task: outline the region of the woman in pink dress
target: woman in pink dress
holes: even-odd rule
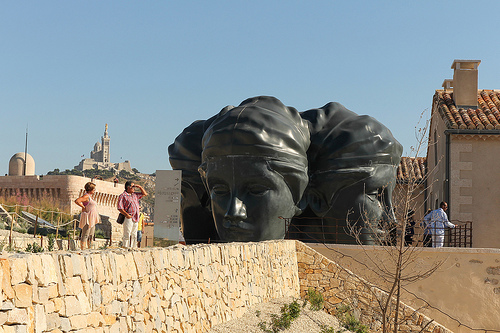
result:
[[[89,182],[84,185],[86,193],[82,196],[76,199],[75,202],[78,206],[82,208],[79,226],[82,230],[80,244],[82,250],[86,248],[91,248],[91,246],[95,231],[95,225],[100,222],[100,218],[99,214],[97,210],[97,203],[93,200],[92,195],[94,194],[96,185],[93,183]]]

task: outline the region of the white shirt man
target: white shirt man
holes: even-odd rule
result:
[[[432,235],[432,247],[443,247],[444,241],[444,232],[445,227],[455,228],[455,225],[449,221],[445,211],[447,210],[448,206],[446,202],[441,202],[440,208],[432,211],[423,218],[425,222]]]

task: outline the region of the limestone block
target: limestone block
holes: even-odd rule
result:
[[[130,275],[128,271],[127,264],[126,260],[124,255],[119,254],[115,254],[113,258],[116,266],[117,271],[118,283],[122,283],[126,281],[130,278]]]
[[[159,304],[159,299],[156,297],[152,297],[149,302],[149,306],[147,311],[149,312],[149,313],[153,318],[157,316],[158,312]]]
[[[105,326],[109,326],[115,324],[116,322],[116,315],[108,314],[103,314],[103,318],[104,324]]]
[[[145,255],[140,251],[135,251],[133,252],[132,253],[136,268],[138,277],[139,278],[145,277],[143,276],[148,273],[147,270],[145,259]]]
[[[120,332],[126,332],[131,331],[128,328],[128,327],[127,323],[126,318],[121,317],[119,318]]]
[[[72,329],[70,320],[69,318],[61,317],[60,320],[61,320],[60,329],[64,332],[68,332]]]
[[[82,315],[83,314],[87,314],[91,312],[91,309],[89,300],[85,293],[83,291],[79,293],[78,292],[77,298],[80,305]]]
[[[154,320],[154,326],[157,331],[161,331],[162,323],[162,322],[159,317],[156,317]]]
[[[144,260],[147,268],[147,274],[154,274],[154,273],[159,271],[159,267],[156,267],[155,264],[154,260],[150,252],[149,254],[144,256]],[[163,261],[165,262],[164,259]]]
[[[122,310],[121,302],[117,300],[113,300],[111,303],[111,312],[109,313],[116,314],[120,314]]]
[[[18,333],[27,333],[28,331],[27,325],[16,325],[12,327],[14,328],[13,332]]]
[[[129,283],[121,283],[118,287],[117,289],[116,298],[117,299],[121,301],[128,301],[132,294],[132,286],[129,287],[131,288],[127,288],[127,284]]]
[[[80,276],[75,276],[73,277],[68,277],[64,283],[64,285],[66,293],[65,295],[76,295],[82,291],[83,287],[82,282]]]
[[[127,281],[131,279],[133,280],[137,280],[138,278],[137,266],[135,262],[133,252],[128,252],[125,254],[125,258],[127,266],[128,278],[124,281]]]
[[[164,253],[163,249],[155,249],[151,251],[150,252],[151,256],[154,266],[157,270],[161,271],[166,268],[165,255],[165,251]]]
[[[79,301],[78,301],[77,297],[73,296],[68,296],[64,297],[64,305],[65,313],[60,312],[63,316],[68,317],[81,314],[82,312],[81,306]]]
[[[176,248],[175,245],[171,251],[170,250],[171,258],[171,265],[176,268],[182,267],[182,268],[186,267],[186,264],[184,259],[183,250],[182,248],[178,246]]]
[[[104,265],[101,258],[101,254],[93,254],[91,255],[92,261],[93,277],[95,282],[101,283],[105,281],[105,278]]]
[[[140,282],[137,280],[136,279],[133,283],[132,290],[132,298],[138,298],[142,290]]]
[[[6,320],[7,322],[8,316],[7,312],[1,311],[0,312],[0,325],[1,325],[5,324]]]
[[[136,329],[135,330],[136,333],[146,333],[146,327],[144,322],[136,322],[135,325]]]
[[[45,309],[45,313],[48,314],[55,312],[55,306],[54,301],[50,300],[44,304]]]
[[[80,255],[72,253],[71,255],[71,259],[73,268],[73,275],[76,276],[82,276],[85,270],[85,265],[83,257]]]
[[[16,308],[13,309],[8,311],[7,312],[7,316],[8,314],[7,320],[5,323],[9,325],[16,324],[27,324],[28,322],[28,314],[26,309]]]
[[[147,321],[146,324],[146,332],[153,332],[154,327],[152,322],[151,321]],[[180,330],[180,325],[179,325],[177,330],[172,330],[172,332],[184,332]]]
[[[92,287],[91,302],[92,308],[95,309],[99,307],[102,303],[101,287],[100,287],[99,283],[93,283]]]
[[[35,333],[40,333],[46,330],[47,328],[47,324],[46,317],[44,309],[44,306],[40,304],[36,304],[34,310],[34,329]]]
[[[131,317],[129,316],[128,315],[125,319],[128,330],[129,331],[135,331],[135,326],[133,321]]]
[[[41,260],[40,264],[42,265],[42,270],[38,272],[43,274],[37,276],[35,270],[35,276],[37,280],[41,286],[48,286],[53,283],[58,283],[58,276],[56,272],[56,267],[54,262],[54,258],[50,255],[40,255],[40,260]]]
[[[84,258],[85,265],[84,268],[84,272],[82,276],[83,281],[86,281],[91,280],[95,278],[93,274],[93,270],[92,265],[91,258],[89,255],[85,255]]]
[[[110,333],[120,333],[120,324],[117,320],[113,325],[111,325],[109,332]]]
[[[114,285],[118,285],[120,282],[120,274],[118,264],[116,260],[116,257],[120,255],[116,253],[109,253],[109,261],[110,277],[113,284]]]
[[[76,330],[86,328],[87,326],[87,316],[85,315],[73,315],[75,316],[70,316],[69,318],[72,330]]]
[[[115,288],[114,286],[109,284],[104,284],[106,285],[101,286],[101,292],[102,300],[102,304],[109,304],[114,300],[116,295]]]
[[[65,295],[65,291],[63,281],[63,276],[62,269],[60,263],[61,259],[60,258],[61,256],[54,253],[53,255],[54,263],[57,275],[57,282],[55,283],[51,283],[50,282],[49,287],[51,287],[55,285],[57,290],[57,294],[55,294],[55,292],[51,290],[51,295],[56,295],[52,297],[62,296]]]
[[[73,277],[73,262],[71,256],[71,254],[67,254],[59,256],[59,266],[60,266],[65,277]]]
[[[15,326],[3,326],[2,329],[3,331],[1,332],[8,333],[15,333]]]
[[[10,265],[9,260],[4,258],[0,258],[0,261],[2,273],[2,290],[5,295],[8,299],[13,299],[15,295],[11,284]]]
[[[45,304],[49,301],[50,295],[51,291],[52,292],[50,287],[39,287],[34,290],[34,293],[37,293],[37,302],[41,304]]]
[[[47,314],[45,319],[47,324],[47,331],[49,331],[58,328],[61,324],[61,317],[56,313],[51,313]]]
[[[14,285],[25,282],[27,278],[28,273],[27,266],[26,258],[22,257],[13,257],[11,258],[10,259],[10,266],[11,284]]]
[[[21,284],[14,285],[13,290],[14,288],[15,296],[15,306],[21,308],[25,308],[32,305],[32,299],[33,293],[32,286],[25,283],[21,283]]]
[[[1,303],[1,307],[0,309],[3,311],[10,310],[14,308],[14,306],[13,301],[7,300],[9,301],[4,301]]]
[[[61,314],[61,315],[65,315],[66,312],[65,307],[65,303],[63,299],[61,298],[55,298],[52,300],[54,304],[54,312],[62,313]]]
[[[100,326],[104,323],[104,319],[103,315],[99,312],[91,312],[87,317],[87,325],[96,328]]]

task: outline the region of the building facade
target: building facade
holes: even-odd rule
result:
[[[500,90],[478,90],[478,72],[479,60],[455,60],[452,65],[454,72],[453,80],[448,79],[443,82],[443,89],[435,91],[433,99],[427,156],[428,167],[427,192],[427,200],[430,208],[437,208],[442,200],[448,202],[448,216],[451,221],[459,224],[472,221],[472,247],[491,248],[500,248],[498,215],[500,204],[500,173],[496,172],[500,161]]]

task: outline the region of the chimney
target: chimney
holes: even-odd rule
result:
[[[452,64],[451,68],[454,69],[453,82],[453,98],[455,103],[458,108],[462,108],[469,109],[467,108],[477,109],[478,78],[478,66],[481,61],[479,60],[457,60],[455,59]]]
[[[449,90],[453,88],[453,80],[451,79],[445,79],[443,82],[442,87],[443,87],[445,91]]]

